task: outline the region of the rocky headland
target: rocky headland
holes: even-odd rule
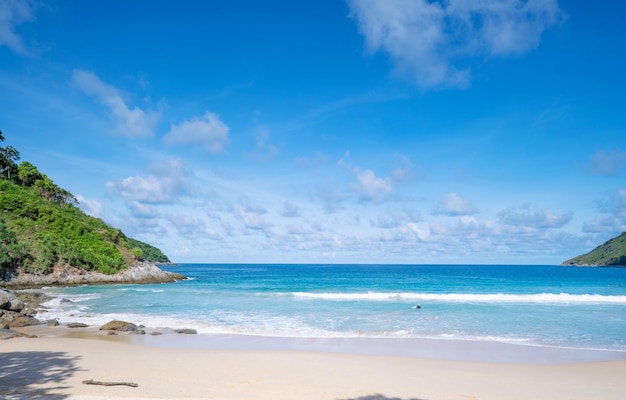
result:
[[[52,272],[44,274],[36,274],[20,269],[13,274],[8,276],[6,280],[0,280],[0,287],[17,289],[30,288],[40,288],[46,286],[66,286],[71,285],[94,284],[126,283],[135,284],[170,283],[187,278],[183,275],[161,270],[156,264],[149,262],[138,262],[133,264],[129,267],[114,274],[106,274],[94,271],[88,271],[67,265],[61,266],[55,266]]]

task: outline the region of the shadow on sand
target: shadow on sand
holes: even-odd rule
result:
[[[371,394],[373,395],[362,396],[357,398],[343,399],[337,399],[340,400],[426,400],[424,399],[413,398],[409,399],[403,399],[395,397],[388,397],[381,394]]]
[[[78,357],[69,357],[67,353],[59,352],[31,351],[33,352],[20,352],[0,353],[0,398],[8,400],[18,400],[35,399],[60,400],[69,397],[56,391],[69,387],[62,384],[79,370],[77,366]]]

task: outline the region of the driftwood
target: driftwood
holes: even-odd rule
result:
[[[90,380],[85,380],[81,382],[84,384],[92,385],[113,386],[121,386],[119,385],[134,387],[138,387],[138,383],[128,382],[106,382],[96,381],[92,379],[88,379]]]

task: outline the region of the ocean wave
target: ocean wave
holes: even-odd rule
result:
[[[563,304],[626,304],[626,296],[590,294],[547,293],[533,294],[505,294],[501,293],[485,294],[443,293],[444,294],[423,293],[395,292],[340,293],[339,293],[294,292],[290,294],[297,298],[336,301],[423,301],[469,303],[540,303]]]

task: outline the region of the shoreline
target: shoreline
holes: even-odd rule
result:
[[[380,356],[398,356],[424,359],[495,363],[516,363],[542,365],[579,363],[603,361],[626,361],[626,351],[607,349],[562,347],[532,344],[503,342],[495,340],[477,340],[453,338],[361,337],[284,337],[235,334],[196,333],[192,334],[176,333],[177,329],[186,329],[182,327],[140,327],[145,334],[122,332],[114,334],[99,330],[99,326],[92,325],[81,328],[69,328],[66,323],[57,326],[37,325],[17,328],[18,331],[40,338],[74,338],[98,340],[117,340],[132,344],[155,348],[211,350],[282,351],[317,352],[353,355]]]
[[[158,336],[122,334],[111,336],[92,328],[48,327],[17,328],[24,333],[37,334],[38,338],[18,338],[4,341],[0,347],[0,397],[11,399],[47,398],[77,400],[124,399],[211,399],[396,400],[445,400],[458,399],[505,400],[540,399],[561,400],[621,399],[626,391],[626,359],[614,359],[577,361],[562,359],[556,363],[529,362],[504,360],[463,360],[463,349],[468,343],[431,348],[433,357],[354,353],[344,348],[345,342],[335,342],[342,351],[312,341],[290,348],[271,347],[256,338],[213,337],[211,343],[206,342],[207,335],[185,335],[164,333]],[[81,383],[89,379],[108,382],[136,382],[139,388],[94,386]],[[474,348],[476,354],[487,352],[494,356],[502,350],[501,345]],[[227,347],[246,344],[251,348],[231,348]],[[364,343],[353,343],[357,348]],[[203,348],[199,343],[211,345]]]

